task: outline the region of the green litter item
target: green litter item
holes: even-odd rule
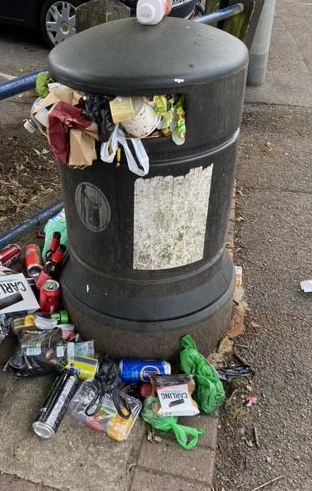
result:
[[[181,345],[183,349],[180,353],[180,363],[182,371],[187,374],[193,375],[196,386],[194,396],[200,410],[209,415],[221,405],[225,398],[225,392],[222,383],[216,370],[204,357],[197,349],[194,341],[190,335],[186,335],[181,338]]]
[[[53,80],[53,79],[49,77],[48,73],[42,72],[37,75],[36,79],[35,90],[38,97],[45,98],[49,93],[48,84],[54,81]]]
[[[48,220],[44,227],[44,232],[45,236],[44,245],[42,253],[42,257],[45,258],[50,246],[53,234],[53,233],[57,231],[61,233],[61,243],[67,247],[68,247],[67,228],[65,212],[64,207],[59,213],[52,217]]]
[[[178,417],[168,416],[164,417],[157,414],[153,409],[153,407],[157,400],[154,396],[150,396],[145,399],[142,412],[141,414],[144,421],[154,428],[166,433],[172,430],[178,442],[183,449],[189,450],[195,447],[198,442],[199,436],[205,433],[204,429],[190,427],[178,424]]]

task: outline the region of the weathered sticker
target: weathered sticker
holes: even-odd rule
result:
[[[135,181],[134,212],[134,234],[133,257],[133,268],[141,270],[158,270],[178,267],[193,263],[203,258],[206,232],[207,219],[213,164],[206,168],[200,167],[192,169],[187,175],[174,177],[170,176],[163,177],[159,176],[147,179],[140,178]]]
[[[82,182],[77,187],[75,193],[75,203],[78,214],[82,222],[86,228],[93,232],[100,232],[104,230],[109,223],[111,214],[109,204],[103,192],[99,188],[88,182]]]

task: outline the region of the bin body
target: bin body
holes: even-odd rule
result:
[[[150,159],[150,169],[147,176],[139,177],[130,172],[124,160],[119,167],[99,161],[82,171],[59,164],[67,222],[70,253],[61,278],[64,303],[82,336],[95,339],[97,350],[118,357],[140,357],[173,358],[179,353],[179,338],[186,333],[193,335],[201,351],[209,353],[228,329],[231,312],[234,283],[233,263],[224,246],[234,181],[236,148],[243,103],[247,63],[247,51],[243,43],[225,32],[190,21],[167,18],[157,26],[142,26],[133,19],[125,19],[98,26],[77,35],[51,51],[49,58],[49,72],[55,79],[73,88],[92,93],[150,96],[168,94],[186,95],[186,142],[178,147],[170,138],[145,138],[143,142]]]

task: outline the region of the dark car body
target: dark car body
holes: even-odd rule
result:
[[[47,4],[67,3],[72,4],[74,8],[89,0],[69,0],[69,2],[62,2],[59,0],[35,0],[0,0],[0,23],[19,25],[29,28],[37,29],[41,30],[43,36],[48,44],[52,46],[58,42],[53,42],[49,37],[48,30],[46,27],[46,14]],[[188,18],[192,16],[195,10],[197,0],[173,0],[172,5],[172,10],[170,15],[183,18]],[[118,0],[130,7],[131,11],[131,15],[135,15],[136,5],[137,0]],[[65,34],[64,38],[68,37],[74,33],[74,29],[72,29],[70,33]],[[48,8],[52,8],[50,4]]]

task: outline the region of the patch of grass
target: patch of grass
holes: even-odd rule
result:
[[[245,408],[239,404],[238,403],[235,403],[231,404],[229,411],[231,419],[238,423],[243,423],[245,420],[247,416],[247,412]]]

